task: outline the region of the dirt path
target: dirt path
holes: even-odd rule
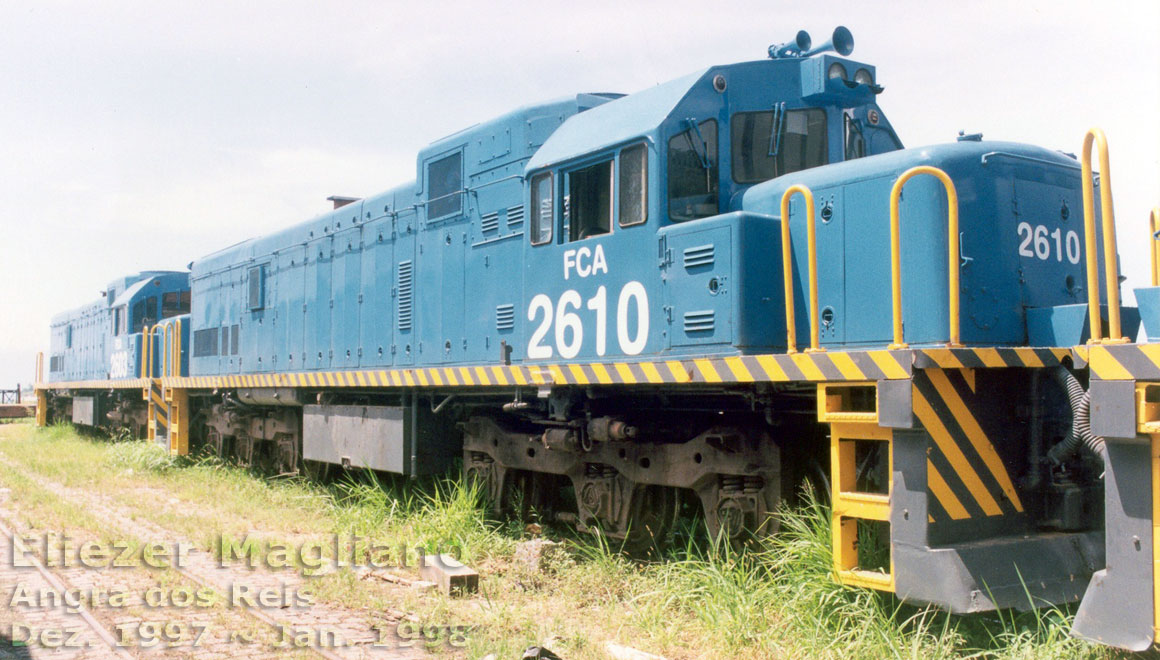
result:
[[[109,594],[114,590],[130,593],[126,604],[115,607],[96,605],[91,611],[115,639],[126,637],[134,654],[151,657],[217,657],[226,658],[277,657],[293,654],[303,657],[409,659],[427,657],[418,643],[398,633],[403,613],[361,611],[321,602],[311,595],[311,578],[294,569],[251,568],[242,563],[222,562],[181,535],[142,518],[118,504],[113,496],[72,488],[38,475],[8,457],[0,457],[0,484],[5,480],[4,471],[13,471],[34,481],[38,488],[74,506],[124,537],[171,550],[178,571],[164,571],[182,584],[164,586],[157,584],[161,571],[143,566],[139,558],[130,568],[49,568],[69,588],[92,594],[93,588]],[[34,592],[45,587],[24,568],[12,566],[14,556],[9,545],[0,561],[0,596],[10,600],[21,580]],[[172,604],[153,607],[142,601],[145,593],[156,586],[164,597],[184,602],[186,592],[210,589],[222,600],[216,607],[177,607]],[[14,657],[116,657],[113,650],[98,641],[65,655],[41,646],[7,647],[3,651],[19,651]],[[36,609],[46,625],[76,627],[76,615],[64,608]],[[183,639],[170,647],[165,642],[146,649],[139,647],[141,631],[148,638],[170,634]],[[0,499],[0,520],[16,520],[10,498]],[[29,607],[2,607],[10,618],[24,615]],[[17,529],[39,541],[49,530]],[[171,625],[157,633],[151,626],[140,630],[141,622]],[[84,641],[97,635],[90,630]],[[197,646],[190,645],[196,635]]]

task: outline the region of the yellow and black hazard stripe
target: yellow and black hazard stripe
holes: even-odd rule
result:
[[[93,390],[116,389],[143,389],[148,387],[149,379],[135,378],[134,379],[96,380],[38,383],[34,384],[35,389],[58,390]]]
[[[1023,505],[1005,464],[995,447],[982,410],[980,393],[976,392],[974,373],[970,370],[929,369],[916,371],[912,383],[914,414],[932,439],[927,461],[927,477],[930,516],[937,521],[953,521],[1018,514],[1023,512]]]
[[[1086,347],[1089,355],[1089,366],[1093,377],[1103,380],[1134,380],[1153,381],[1160,380],[1160,344],[1131,344],[1113,345],[1109,344]]]
[[[193,389],[259,387],[358,388],[431,387],[482,387],[524,385],[629,385],[652,384],[726,384],[761,382],[813,382],[906,379],[911,375],[912,354],[910,350],[896,351],[874,351],[807,353],[680,359],[657,361],[531,365],[486,365],[428,368],[281,373],[172,378],[162,379],[166,387]]]
[[[946,369],[977,368],[1036,368],[1057,366],[1072,355],[1070,348],[1004,347],[984,347],[982,348],[932,348],[915,350],[915,366],[919,368],[936,367]]]
[[[167,434],[170,414],[169,405],[165,400],[163,388],[159,380],[152,380],[148,389],[149,413],[154,423],[155,432],[159,435],[163,435]]]

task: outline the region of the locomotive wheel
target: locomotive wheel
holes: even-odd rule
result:
[[[669,545],[679,516],[681,503],[678,490],[674,488],[654,485],[642,485],[633,498],[632,509],[629,519],[629,525],[624,535],[623,549],[631,554],[643,554],[651,550],[662,551]]]
[[[250,467],[253,463],[255,443],[252,437],[245,435],[237,435],[234,441],[234,456],[241,466]]]
[[[276,473],[282,475],[294,474],[298,472],[299,454],[294,436],[287,434],[278,434],[271,447],[273,455],[273,468]]]
[[[206,432],[206,444],[205,442],[206,451],[211,455],[220,458],[224,456],[225,441],[222,435],[214,427],[207,427]]]

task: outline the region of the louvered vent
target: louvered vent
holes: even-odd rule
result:
[[[514,329],[514,306],[511,304],[504,304],[496,307],[496,328],[500,331]]]
[[[508,208],[506,213],[508,226],[511,227],[522,225],[524,221],[524,205]]]
[[[709,244],[687,248],[683,252],[683,262],[686,269],[702,266],[709,266],[713,265],[715,258],[715,249],[713,244]]]
[[[683,318],[684,324],[684,331],[687,333],[708,332],[709,333],[713,332],[715,325],[715,313],[711,310],[704,310],[702,311],[694,311],[685,313]]]
[[[397,315],[399,331],[408,331],[412,328],[413,282],[413,265],[411,259],[398,263],[398,295],[397,299],[398,309]]]
[[[498,212],[492,212],[486,214],[481,217],[481,228],[483,232],[493,232],[498,231],[499,225],[499,216]]]
[[[217,327],[195,330],[193,338],[193,358],[214,356],[218,355],[218,346],[219,330]]]

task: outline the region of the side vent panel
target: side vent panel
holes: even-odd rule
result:
[[[499,331],[512,330],[514,327],[514,305],[510,304],[504,304],[496,307],[496,329]]]
[[[483,233],[496,232],[499,228],[499,216],[498,212],[491,212],[481,216],[481,229]]]
[[[686,312],[683,317],[683,325],[685,333],[712,333],[715,328],[715,312],[712,310],[699,310],[695,311]]]
[[[508,208],[506,213],[507,225],[510,227],[514,227],[521,226],[524,221],[524,205]]]
[[[398,263],[398,284],[397,309],[398,331],[411,331],[412,325],[413,291],[413,263],[410,259]]]
[[[712,266],[715,261],[715,248],[713,244],[707,244],[686,248],[683,252],[683,264],[686,269],[690,269],[705,266]]]

